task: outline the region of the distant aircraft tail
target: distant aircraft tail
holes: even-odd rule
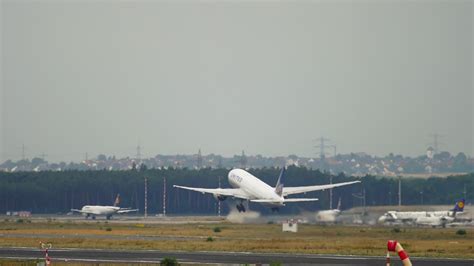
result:
[[[284,185],[283,185],[282,181],[282,177],[283,177],[286,170],[286,167],[282,167],[280,174],[275,187],[275,193],[280,196],[282,196],[283,190]]]
[[[465,199],[460,199],[462,200],[457,201],[453,209],[452,210],[454,213],[459,212],[463,212],[465,203]]]
[[[115,207],[118,207],[120,204],[120,194],[117,194],[114,204]]]

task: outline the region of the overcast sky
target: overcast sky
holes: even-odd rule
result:
[[[50,161],[83,159],[86,152],[92,157],[100,153],[121,156],[134,156],[138,142],[145,157],[159,154],[196,153],[200,147],[204,154],[213,153],[232,155],[245,150],[247,154],[316,156],[316,137],[328,137],[341,153],[362,152],[377,155],[393,154],[422,155],[432,140],[430,133],[442,134],[440,149],[456,153],[462,151],[473,155],[473,1],[227,1],[223,2],[203,1],[134,1],[117,3],[113,1],[23,1],[3,0],[1,4],[1,73],[0,160],[21,158],[22,143],[26,146],[26,155],[31,158],[44,152]]]

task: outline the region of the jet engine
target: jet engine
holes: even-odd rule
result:
[[[216,200],[223,201],[227,199],[227,196],[217,194],[213,194],[213,195]]]

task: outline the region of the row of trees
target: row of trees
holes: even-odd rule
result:
[[[217,187],[220,179],[223,187],[228,187],[227,177],[228,169],[203,169],[199,170],[181,169],[143,169],[128,171],[84,171],[0,173],[0,212],[16,210],[29,210],[35,213],[66,213],[72,208],[79,208],[87,204],[111,205],[117,193],[121,194],[121,206],[139,208],[143,213],[144,199],[144,177],[148,178],[148,213],[158,213],[162,211],[163,200],[164,178],[166,178],[167,202],[167,214],[212,214],[217,212],[217,201],[210,195],[204,195],[200,193],[176,189],[172,185],[181,185],[201,187]],[[404,179],[402,183],[403,195],[403,204],[450,204],[463,196],[464,188],[467,192],[467,199],[472,198],[474,187],[474,174],[444,178],[414,179]],[[367,205],[385,205],[398,203],[398,179],[378,178],[371,176],[360,177],[362,184],[338,188],[333,191],[334,202],[341,197],[343,209],[361,205],[363,201],[353,196],[365,190]],[[289,167],[284,178],[284,186],[297,186],[329,183],[330,175],[319,171],[300,167]],[[318,197],[320,201],[297,204],[289,204],[280,211],[286,213],[297,213],[303,210],[311,211],[329,208],[329,191],[307,193],[304,197]],[[249,169],[249,171],[274,187],[280,170],[276,168]],[[222,203],[223,214],[236,204],[231,198]],[[342,182],[356,179],[341,174],[333,177],[333,182]],[[265,212],[270,211],[257,204],[251,204],[250,208]]]

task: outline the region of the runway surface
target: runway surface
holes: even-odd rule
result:
[[[52,249],[49,254],[53,261],[74,261],[107,262],[150,263],[158,263],[165,257],[174,257],[181,263],[225,264],[268,264],[272,262],[277,262],[287,265],[297,264],[300,265],[351,265],[360,266],[365,265],[376,266],[385,265],[385,259],[383,254],[379,257],[344,256],[326,255],[321,255],[262,253],[218,252],[196,252],[174,251],[164,251],[148,250],[144,251],[122,250],[74,249]],[[5,248],[0,248],[0,258],[36,259],[44,257],[44,253],[38,249],[26,248]],[[412,258],[413,264],[419,266],[423,265],[438,266],[436,265],[470,266],[474,266],[474,260],[446,259],[418,258]],[[399,263],[399,258],[392,258],[393,263]]]

